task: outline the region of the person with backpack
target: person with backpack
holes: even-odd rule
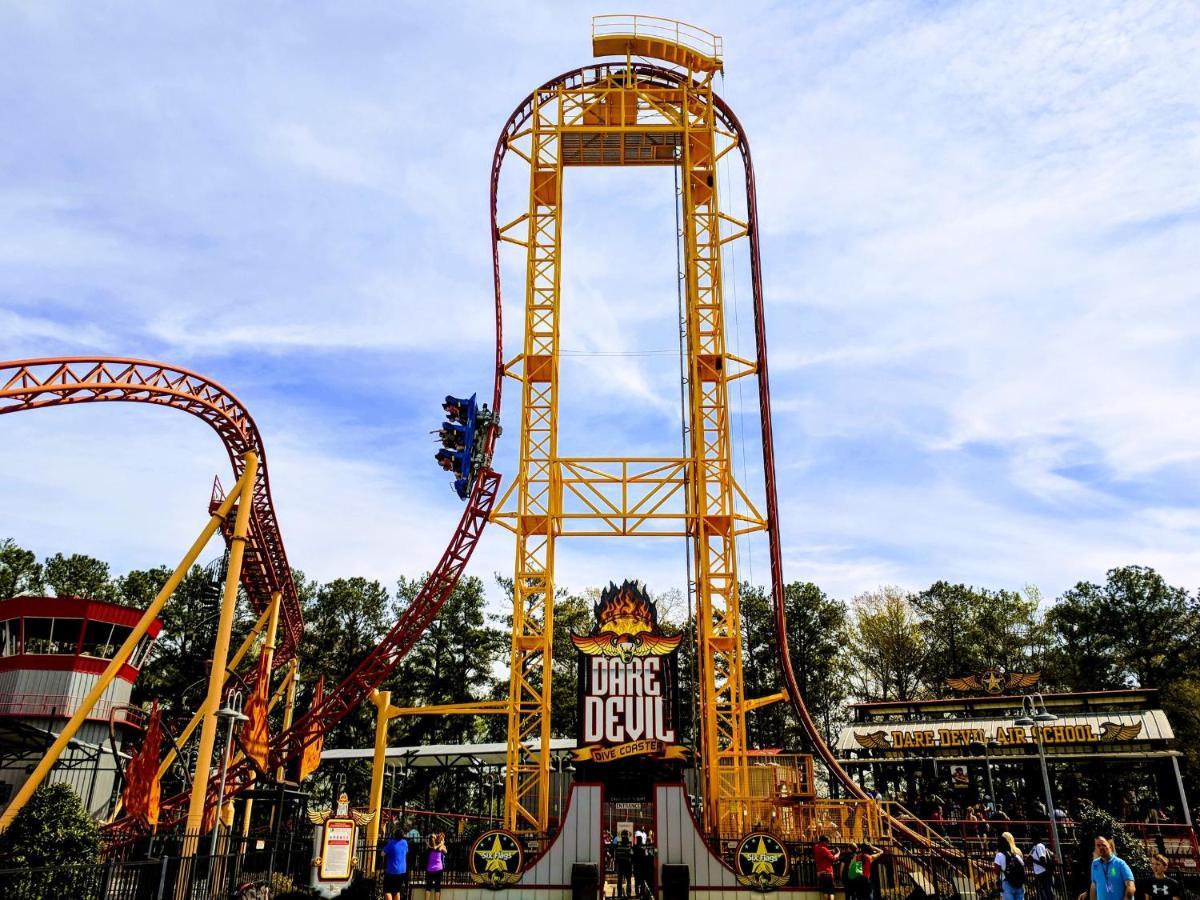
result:
[[[1025,900],[1025,861],[1021,852],[1017,847],[1012,833],[1005,831],[1000,836],[998,849],[994,859],[995,866],[999,873],[1003,900]]]
[[[1035,894],[1036,900],[1053,900],[1053,875],[1054,867],[1057,861],[1054,853],[1040,837],[1030,851],[1030,858],[1035,888]]]
[[[848,863],[845,884],[847,900],[871,900],[873,892],[872,883],[872,870],[874,862],[883,855],[883,851],[863,841]]]
[[[621,830],[614,854],[616,860],[617,880],[617,898],[631,898],[633,894],[633,850],[628,830]]]

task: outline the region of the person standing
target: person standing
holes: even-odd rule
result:
[[[1036,900],[1053,900],[1053,869],[1057,861],[1054,854],[1040,837],[1037,842],[1030,850],[1030,860],[1034,878],[1036,893]]]
[[[615,850],[615,857],[617,876],[617,898],[628,898],[632,897],[633,851],[628,830],[621,830]]]
[[[425,896],[426,900],[440,900],[443,873],[445,864],[446,845],[444,833],[437,833],[431,836],[426,865]]]
[[[874,862],[883,855],[883,851],[873,847],[868,842],[864,842],[859,845],[858,851],[851,857],[847,868],[846,891],[848,900],[871,900],[873,895],[872,874]]]
[[[639,900],[652,900],[654,894],[653,885],[653,862],[655,849],[646,843],[645,835],[637,835],[633,848],[633,862],[635,894]]]
[[[1021,851],[1017,848],[1013,835],[1006,830],[1000,836],[997,852],[994,858],[994,864],[999,873],[1003,900],[1025,900],[1025,863]]]
[[[813,853],[818,891],[824,900],[834,900],[835,889],[834,868],[841,852],[832,848],[828,834],[821,834],[813,848]]]
[[[408,860],[409,850],[408,842],[404,835],[402,825],[397,823],[391,836],[385,843],[381,851],[384,861],[384,869],[383,886],[386,900],[408,900],[409,892]]]
[[[1112,839],[1104,836],[1097,836],[1095,840],[1095,857],[1092,862],[1091,871],[1091,882],[1089,890],[1089,900],[1124,900],[1135,896],[1136,886],[1131,869],[1125,861],[1115,855]]]
[[[1181,900],[1183,893],[1179,882],[1167,876],[1168,859],[1159,852],[1150,857],[1152,876],[1138,893],[1142,900]]]

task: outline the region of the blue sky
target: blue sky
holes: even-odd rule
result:
[[[841,598],[888,583],[919,589],[939,577],[1008,589],[1036,583],[1047,596],[1122,563],[1155,565],[1175,584],[1200,585],[1197,262],[1200,258],[1200,18],[1193,3],[681,3],[651,12],[681,17],[725,36],[727,74],[717,84],[748,130],[757,166],[787,578],[814,580]],[[487,195],[491,151],[506,116],[537,83],[590,60],[589,7],[573,3],[75,4],[0,2],[0,357],[103,353],[157,358],[200,371],[230,387],[251,409],[264,433],[277,506],[292,562],[316,577],[417,575],[435,561],[461,509],[430,458],[441,393],[488,389],[492,334]],[[564,453],[672,452],[678,443],[672,183],[664,171],[572,172],[566,188]],[[201,524],[212,474],[227,474],[221,446],[202,424],[155,409],[102,407],[0,418],[0,532],[40,552],[83,551],[111,560],[118,570],[176,559]],[[559,580],[576,588],[633,575],[664,591],[683,582],[681,547],[563,544]],[[735,392],[735,436],[747,441],[741,472],[752,488],[759,478],[751,391]],[[730,265],[733,343],[749,346],[749,295],[744,262]],[[511,569],[512,542],[500,532],[488,535],[471,569],[482,576]],[[747,546],[741,570],[759,582],[767,576],[762,547]],[[516,353],[518,282],[508,280],[508,352]],[[740,175],[722,174],[727,197]]]

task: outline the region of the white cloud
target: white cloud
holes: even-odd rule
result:
[[[1199,24],[1189,3],[982,3],[936,7],[897,3],[690,5],[682,15],[725,36],[728,74],[718,84],[749,131],[758,171],[787,577],[812,578],[842,597],[887,581],[917,587],[941,577],[1012,587],[1034,580],[1050,593],[1121,562],[1158,564],[1176,584],[1200,581],[1192,508],[1200,433],[1195,361],[1199,324],[1194,259],[1200,225]],[[416,574],[432,565],[460,510],[417,442],[435,422],[428,398],[488,379],[492,340],[487,185],[495,134],[515,103],[545,79],[590,57],[584,5],[447,8],[432,16],[317,9],[273,20],[256,10],[193,8],[141,15],[63,15],[40,3],[5,18],[15,52],[0,63],[0,161],[13,175],[0,203],[0,354],[15,357],[84,351],[146,354],[215,373],[247,401],[262,425],[291,559],[314,576]],[[565,238],[563,346],[590,354],[569,357],[565,450],[674,452],[677,381],[670,356],[609,356],[675,347],[674,245],[670,171],[570,173]],[[3,530],[43,551],[86,549],[126,566],[159,563],[187,541],[221,451],[196,426],[158,415],[95,410],[0,418]],[[649,549],[564,544],[560,582],[574,586],[635,574],[663,588],[682,582],[682,548]],[[506,255],[506,355],[520,347],[522,256]],[[490,533],[472,572],[510,571],[511,542]],[[514,471],[516,384],[509,383],[500,468]],[[514,216],[527,192],[516,167],[501,186]],[[749,342],[745,260],[738,262],[741,347]],[[753,443],[753,393],[736,392],[744,423]]]

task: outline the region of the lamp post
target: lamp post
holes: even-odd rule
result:
[[[567,757],[557,757],[552,760],[552,769],[558,774],[556,796],[556,813],[560,830],[562,826],[562,808],[564,792],[564,776],[570,773],[574,773],[576,770]]]
[[[1046,709],[1044,698],[1039,692],[1022,698],[1022,715],[1015,720],[1014,724],[1025,727],[1032,727],[1034,730],[1045,795],[1045,801],[1049,817],[1055,864],[1064,898],[1069,896],[1063,873],[1062,854],[1055,813],[1055,807],[1043,742],[1043,727],[1046,723],[1057,721],[1058,717]]]
[[[228,764],[232,742],[233,729],[235,722],[245,722],[249,719],[242,711],[242,692],[234,691],[227,696],[226,705],[215,713],[216,718],[225,720],[227,726],[225,745],[222,752],[220,774],[213,828],[210,839],[209,868],[210,878],[217,849],[218,834],[220,830],[221,818]]]

